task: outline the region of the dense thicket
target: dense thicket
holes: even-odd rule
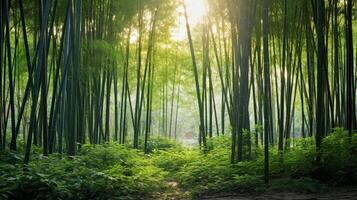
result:
[[[35,147],[31,161],[24,171],[21,163],[23,149],[19,149],[19,153],[5,151],[0,154],[0,169],[5,174],[0,174],[0,198],[5,199],[144,199],[199,199],[203,196],[223,192],[243,192],[254,193],[267,191],[271,193],[279,193],[287,190],[308,193],[323,193],[328,192],[329,186],[339,186],[348,185],[357,181],[357,175],[354,170],[357,166],[356,158],[350,150],[357,147],[356,137],[350,142],[348,132],[338,128],[330,135],[323,139],[320,152],[321,162],[316,162],[315,158],[317,154],[313,138],[298,139],[295,144],[294,149],[283,155],[284,163],[279,162],[280,156],[277,150],[270,151],[270,174],[272,178],[269,187],[263,182],[264,166],[264,154],[263,149],[256,149],[252,154],[252,161],[230,164],[230,148],[231,138],[227,136],[220,136],[211,139],[207,138],[207,151],[203,152],[198,148],[188,149],[176,142],[162,137],[152,137],[149,143],[149,156],[140,151],[134,150],[131,145],[106,144],[97,146],[85,145],[78,151],[76,157],[65,157],[58,155],[47,157],[42,156],[41,149]]]
[[[9,142],[7,135],[11,134],[10,149],[16,150],[19,136],[22,135],[27,147],[25,162],[28,163],[32,145],[41,146],[45,156],[54,152],[61,153],[65,150],[68,155],[75,155],[79,147],[84,143],[99,144],[113,140],[122,143],[127,142],[128,128],[131,121],[134,138],[134,148],[138,147],[139,135],[149,135],[151,123],[142,124],[143,117],[150,122],[154,73],[153,55],[156,26],[162,26],[167,19],[163,19],[172,8],[173,2],[163,3],[159,1],[70,1],[48,1],[28,2],[24,5],[23,1],[3,1],[1,5],[1,71],[2,75],[1,108],[1,148],[6,149]],[[138,50],[132,51],[133,42],[130,38],[134,28],[138,36]],[[136,77],[131,76],[135,67]],[[116,125],[112,131],[111,121]],[[147,110],[147,116],[144,115],[144,106]],[[135,98],[130,94],[135,90]],[[161,17],[160,23],[155,22]],[[134,59],[136,64],[131,64]],[[10,120],[12,125],[7,125]],[[114,114],[111,108],[115,108]],[[133,84],[134,78],[137,83]]]
[[[194,138],[204,153],[210,153],[209,140],[215,136],[230,135],[230,164],[254,160],[255,152],[264,147],[265,183],[269,182],[270,152],[278,152],[278,160],[281,165],[289,161],[290,150],[299,149],[298,138],[311,138],[317,153],[313,155],[319,167],[323,161],[323,140],[339,126],[348,131],[348,138],[352,143],[356,126],[356,75],[357,51],[355,46],[357,9],[355,1],[325,0],[206,0],[206,13],[196,24],[191,21],[192,14],[185,4],[190,1],[172,0],[97,0],[78,1],[74,0],[49,0],[27,1],[1,0],[0,8],[0,151],[22,152],[25,166],[31,165],[30,158],[34,150],[41,148],[44,157],[57,153],[75,156],[85,144],[97,145],[112,143],[127,144],[148,154],[152,152],[150,137],[154,135],[180,139]],[[175,38],[175,33],[184,31],[187,37]],[[356,149],[347,152],[353,155]]]

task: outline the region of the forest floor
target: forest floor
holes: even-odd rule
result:
[[[151,138],[150,154],[145,154],[128,146],[120,145],[113,143],[95,146],[91,145],[83,145],[76,156],[72,157],[55,154],[47,157],[43,156],[40,148],[34,148],[31,162],[24,169],[23,160],[23,152],[0,151],[0,199],[55,199],[115,199],[168,200],[291,200],[357,200],[357,162],[355,154],[351,149],[357,149],[357,139],[350,143],[347,134],[340,134],[336,133],[324,139],[320,163],[315,162],[315,146],[312,140],[304,139],[292,150],[284,153],[283,164],[279,160],[278,150],[270,153],[270,184],[266,185],[263,180],[263,168],[262,149],[256,149],[253,160],[232,164],[230,160],[230,141],[228,137],[220,137],[211,141],[212,148],[205,153],[198,149],[185,147],[174,141],[162,138]]]
[[[316,194],[311,194],[291,192],[270,192],[259,194],[223,194],[208,196],[201,198],[203,200],[260,200],[357,200],[357,186],[351,187],[332,188],[328,192],[324,193]]]
[[[346,187],[340,187],[330,188],[327,192],[321,193],[304,193],[300,192],[278,191],[272,191],[260,193],[226,193],[214,194],[198,198],[196,199],[203,200],[357,200],[357,186],[348,186]],[[168,200],[191,200],[192,198],[186,196],[184,192],[178,186],[177,182],[168,182],[170,190],[169,192],[158,195],[155,199]]]

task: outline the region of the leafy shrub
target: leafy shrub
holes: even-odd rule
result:
[[[244,175],[235,175],[234,178],[233,185],[235,190],[240,192],[244,192],[261,191],[265,190],[265,187],[262,176],[259,176],[246,174]]]
[[[312,192],[322,192],[326,190],[325,182],[336,184],[349,184],[357,182],[357,157],[355,156],[357,148],[357,134],[349,137],[346,131],[337,129],[323,140],[319,154],[317,154],[313,138],[295,139],[293,148],[284,152],[282,158],[276,148],[271,148],[269,155],[271,184],[269,188],[263,183],[264,165],[263,149],[258,147],[252,149],[251,159],[234,164],[230,162],[231,150],[230,152],[231,140],[230,136],[222,136],[207,140],[208,147],[203,150],[192,148],[185,148],[171,140],[162,138],[152,138],[150,145],[150,154],[145,155],[142,151],[134,150],[120,144],[108,144],[95,146],[87,145],[82,146],[76,157],[66,157],[56,154],[46,157],[42,156],[39,149],[35,148],[32,154],[32,160],[29,165],[24,167],[22,163],[23,155],[7,151],[0,152],[0,198],[11,199],[77,199],[144,199],[161,194],[169,188],[167,182],[177,182],[181,188],[196,197],[212,193],[227,192],[253,192],[269,190],[282,190]]]
[[[118,144],[106,144],[100,145],[95,146],[91,145],[84,145],[80,150],[78,156],[80,156],[82,161],[84,162],[87,167],[96,169],[103,170],[110,168],[119,163],[123,165],[129,165],[131,166],[135,164],[130,162],[131,160],[137,158],[140,154],[134,150],[130,149]]]
[[[158,151],[166,151],[172,149],[178,149],[182,148],[181,144],[176,141],[172,139],[160,136],[153,136],[155,137],[151,137],[148,139],[147,148],[147,153],[154,153]],[[141,138],[139,142],[139,149],[144,149],[144,142],[142,138]],[[129,142],[128,145],[132,146],[131,142],[130,144]]]
[[[317,168],[316,157],[316,150],[314,142],[312,138],[303,138],[295,140],[295,144],[293,149],[288,151],[284,152],[284,156],[283,161],[284,172],[289,176],[296,178],[308,176]]]
[[[295,139],[293,148],[283,153],[283,157],[281,159],[278,152],[274,147],[270,151],[270,177],[274,183],[270,189],[273,190],[279,188],[283,190],[311,192],[324,192],[327,187],[320,181],[328,181],[331,183],[355,183],[356,177],[356,158],[353,152],[357,150],[357,145],[356,134],[351,139],[345,131],[337,129],[332,134],[324,139],[322,145],[320,154],[322,162],[316,161],[317,155],[314,138]],[[176,176],[181,186],[191,191],[194,196],[204,195],[208,193],[227,192],[244,192],[261,191],[267,189],[263,183],[264,165],[263,149],[259,148],[253,148],[251,160],[240,162],[236,164],[230,164],[230,138],[226,136],[215,138],[207,141],[208,146],[206,154],[202,153],[198,154],[190,163],[188,159],[181,165],[175,165],[174,170],[179,169]],[[180,162],[178,156],[175,159],[169,160],[164,165],[171,166],[169,162],[176,163]],[[319,178],[314,174],[318,171],[321,173]],[[349,181],[345,181],[347,177]]]
[[[336,184],[347,184],[357,183],[357,178],[356,174],[357,162],[356,154],[357,146],[357,134],[353,134],[351,138],[346,131],[340,128],[336,128],[332,134],[323,139],[320,152],[321,165],[318,172],[318,177],[324,180],[332,180]]]
[[[178,176],[178,172],[179,172],[190,163],[196,160],[201,158],[201,152],[200,152],[195,149],[188,149],[184,150],[180,149],[170,149],[172,150],[164,151],[157,151],[155,154],[151,155],[151,159],[153,163],[156,166],[163,169],[168,172],[169,172],[169,176],[168,179],[177,179],[179,175]]]
[[[210,151],[216,149],[225,149],[230,150],[231,144],[231,137],[227,135],[221,135],[221,136],[213,138],[208,139],[207,142],[207,150]]]
[[[1,157],[0,164],[0,195],[5,199],[23,199],[26,195],[26,199],[144,199],[156,192],[161,191],[164,186],[163,181],[165,174],[162,170],[152,165],[148,158],[141,153],[116,144],[108,144],[101,146],[83,146],[78,155],[74,157],[64,157],[55,154],[48,157],[38,156],[34,156],[29,165],[23,171],[23,165],[21,164],[22,156],[17,155],[9,152]]]
[[[262,166],[260,160],[249,162],[242,162],[232,165],[230,162],[230,142],[228,137],[223,136],[208,141],[210,149],[205,153],[198,154],[195,159],[185,164],[177,174],[178,180],[182,187],[190,190],[194,196],[199,196],[210,193],[237,191],[255,191],[261,189],[262,181],[261,176],[256,173],[262,171]]]

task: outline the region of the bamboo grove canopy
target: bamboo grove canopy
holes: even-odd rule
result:
[[[161,135],[182,140],[195,139],[204,150],[207,146],[207,138],[225,134],[232,137],[231,156],[232,163],[250,159],[252,149],[264,145],[267,165],[269,147],[278,149],[280,153],[290,148],[295,138],[314,137],[318,150],[322,139],[336,127],[345,127],[351,135],[356,127],[356,84],[355,67],[357,62],[356,23],[356,4],[351,0],[299,0],[204,0],[200,1],[186,0],[43,0],[36,1],[22,0],[2,0],[0,6],[0,148],[14,150],[25,147],[25,163],[29,163],[32,145],[41,147],[45,156],[56,152],[72,155],[84,144],[101,144],[110,142],[129,143],[135,148],[146,150],[151,135]]]

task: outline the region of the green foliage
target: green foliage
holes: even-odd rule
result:
[[[297,139],[294,140],[294,145],[291,149],[284,152],[281,158],[276,148],[272,148],[270,152],[270,174],[272,182],[268,189],[263,182],[264,164],[263,150],[259,148],[253,148],[251,160],[242,162],[235,164],[230,164],[230,147],[231,141],[229,137],[223,136],[217,138],[211,139],[207,142],[208,146],[206,153],[192,149],[184,151],[173,151],[160,153],[155,160],[158,166],[170,171],[178,181],[182,187],[190,191],[194,196],[198,196],[220,192],[254,192],[268,190],[280,190],[310,192],[323,192],[327,190],[327,186],[324,183],[332,184],[339,183],[343,184],[348,183],[356,183],[356,160],[353,151],[356,151],[357,144],[355,135],[350,139],[345,131],[337,129],[327,137],[323,141],[320,153],[321,162],[317,161],[317,154],[313,138]],[[319,177],[315,174],[320,171]],[[169,170],[172,165],[172,172]]]
[[[148,141],[148,147],[147,152],[149,153],[153,153],[159,151],[166,151],[172,149],[177,149],[182,148],[181,144],[180,144],[176,141],[172,139],[167,138],[158,136],[159,137],[151,137]],[[142,140],[140,147],[143,149],[144,147],[144,143]]]
[[[99,146],[83,146],[78,156],[74,157],[63,157],[60,155],[53,155],[49,157],[35,156],[32,162],[23,169],[23,165],[20,162],[23,157],[9,152],[1,157],[0,166],[1,170],[0,179],[0,195],[6,199],[22,199],[26,196],[27,199],[140,199],[145,198],[160,190],[164,187],[163,182],[164,172],[155,166],[142,154],[119,145],[113,144]]]
[[[175,180],[177,180],[180,176],[179,172],[186,166],[193,161],[201,158],[202,156],[200,152],[195,150],[189,149],[184,150],[182,149],[170,149],[172,150],[164,151],[158,151],[154,154],[152,156],[152,162],[157,166],[160,168],[164,169],[165,171],[169,172],[169,175],[168,179]]]
[[[321,165],[319,169],[318,174],[319,178],[326,180],[334,180],[334,183],[336,184],[357,183],[357,176],[356,172],[357,164],[356,152],[357,148],[357,134],[353,134],[352,137],[349,137],[348,132],[340,128],[336,128],[333,133],[325,138],[322,143],[320,153]]]
[[[135,152],[135,150],[128,149],[121,145],[107,144],[103,145],[94,146],[92,145],[85,145],[81,148],[79,152],[79,156],[81,156],[83,161],[87,167],[96,169],[101,170],[105,170],[110,168],[114,166],[119,163],[124,166],[131,167],[136,163],[130,162],[134,159],[136,160],[140,155]]]
[[[0,152],[0,197],[7,199],[76,199],[146,199],[151,197],[155,198],[166,192],[165,196],[180,193],[174,187],[178,187],[187,192],[182,194],[195,197],[222,192],[249,192],[276,191],[321,192],[328,190],[326,184],[349,184],[356,183],[356,173],[357,161],[354,155],[357,148],[356,134],[351,137],[343,129],[337,129],[323,140],[319,155],[315,149],[315,144],[313,138],[295,139],[293,147],[283,153],[282,158],[276,149],[272,148],[270,152],[270,172],[271,182],[268,188],[263,182],[264,166],[263,149],[254,147],[252,153],[252,159],[233,164],[230,163],[230,136],[221,136],[207,141],[208,147],[205,151],[194,148],[184,148],[178,143],[168,139],[157,137],[151,137],[149,147],[151,153],[146,155],[140,150],[134,150],[120,144],[107,144],[95,146],[83,145],[76,157],[65,157],[56,154],[46,157],[39,154],[39,150],[34,148],[32,161],[27,167],[22,165],[23,156],[12,152]],[[170,186],[169,182],[177,184],[179,186]]]
[[[284,152],[283,163],[283,169],[286,174],[295,178],[303,177],[305,176],[309,176],[317,167],[317,163],[315,162],[316,158],[316,153],[315,146],[314,142],[312,138],[307,138],[303,139],[298,139],[295,141],[295,145],[293,149],[288,151]],[[279,162],[279,159],[276,157],[275,161]]]
[[[181,185],[185,188],[190,189],[190,190],[194,196],[200,196],[204,194],[222,192],[238,191],[245,192],[257,191],[262,190],[263,182],[261,176],[256,172],[262,171],[262,165],[261,161],[243,162],[231,165],[230,160],[230,150],[224,145],[218,143],[220,142],[227,143],[226,137],[215,141],[211,141],[216,147],[205,154],[201,153],[199,157],[183,166],[178,175],[178,179]]]
[[[270,190],[275,191],[291,191],[313,193],[322,193],[327,191],[328,187],[324,184],[318,180],[307,177],[303,177],[294,179],[289,178],[285,178],[277,179],[273,180],[271,184],[270,185]]]
[[[231,140],[230,136],[222,135],[222,136],[214,138],[209,139],[207,142],[207,150],[210,151],[214,149],[230,149],[231,141]]]

